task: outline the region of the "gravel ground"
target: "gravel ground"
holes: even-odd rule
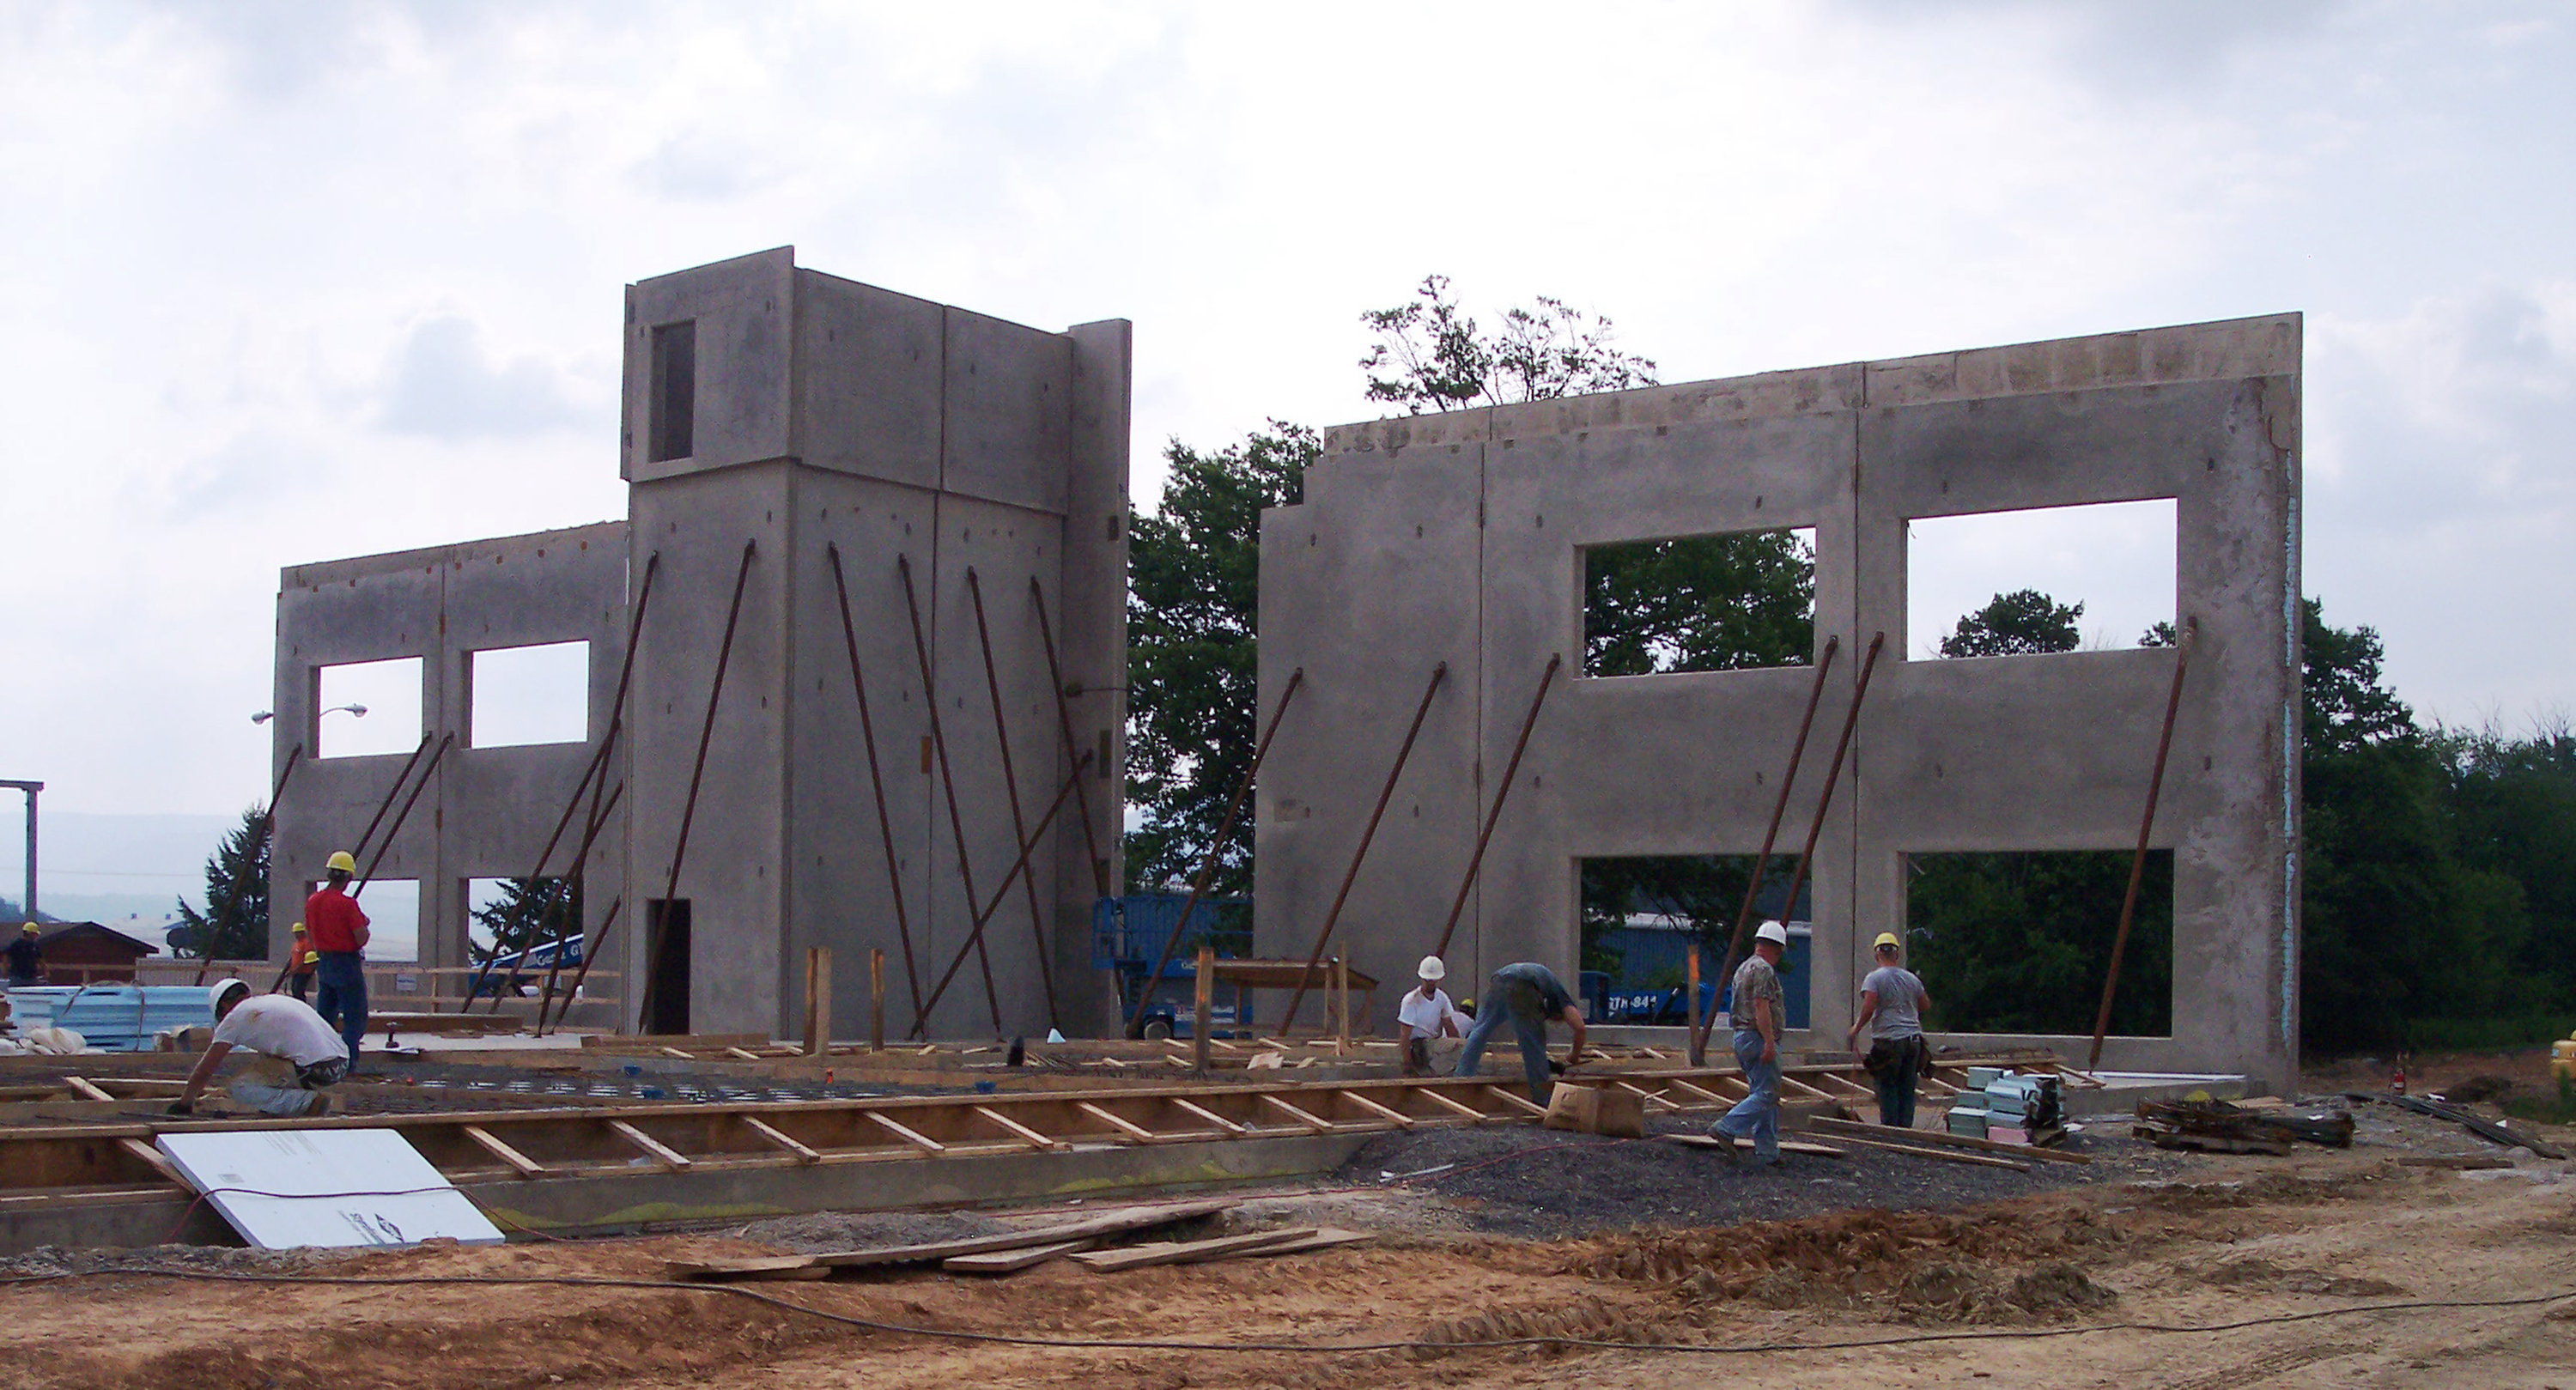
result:
[[[2170,1177],[2190,1161],[2110,1133],[2118,1126],[2096,1126],[2067,1146],[2094,1159],[2090,1165],[2041,1163],[2031,1172],[1918,1158],[1854,1146],[1840,1159],[1791,1154],[1779,1169],[1732,1165],[1718,1152],[1650,1140],[1624,1140],[1542,1129],[1458,1128],[1385,1135],[1373,1140],[1334,1176],[1341,1182],[1397,1184],[1446,1199],[1475,1231],[1546,1240],[1644,1227],[1689,1228],[1768,1219],[1792,1219],[1845,1208],[1942,1209],[2082,1184]],[[1703,1133],[1703,1121],[1658,1121],[1654,1133]]]

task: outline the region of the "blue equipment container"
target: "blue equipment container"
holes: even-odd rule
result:
[[[193,1026],[212,1027],[214,985],[141,986],[117,983],[67,987],[38,987],[7,990],[12,1023],[22,1030],[39,1026],[64,1027],[80,1033],[92,1050],[128,1053],[153,1050],[157,1033]]]

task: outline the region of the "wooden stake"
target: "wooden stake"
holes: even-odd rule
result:
[[[885,953],[881,947],[871,950],[870,967],[871,1011],[870,1052],[884,1051],[885,995]]]
[[[831,950],[826,947],[812,947],[808,949],[806,990],[805,1037],[807,1055],[820,1057],[828,1053],[831,1022]]]
[[[1701,962],[1698,946],[1692,946],[1687,953],[1687,1001],[1689,1037],[1694,1040],[1700,1038],[1701,1012]],[[1694,1057],[1691,1064],[1700,1065],[1699,1061]]]
[[[1212,945],[1201,943],[1197,956],[1192,1046],[1194,1071],[1203,1076],[1208,1072],[1210,1064],[1210,1037],[1212,1002],[1212,987],[1215,957]]]

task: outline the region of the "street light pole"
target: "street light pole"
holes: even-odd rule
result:
[[[42,781],[26,780],[0,780],[0,786],[21,790],[26,794],[24,899],[22,905],[24,920],[31,923],[36,920],[38,908],[38,858],[39,840],[38,795],[45,785]]]

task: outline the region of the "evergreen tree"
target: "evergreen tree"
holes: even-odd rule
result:
[[[224,837],[205,865],[207,909],[202,914],[181,898],[176,901],[182,923],[168,937],[174,953],[207,959],[264,960],[269,954],[269,901],[270,823],[266,807],[254,805],[243,812],[241,823]]]

